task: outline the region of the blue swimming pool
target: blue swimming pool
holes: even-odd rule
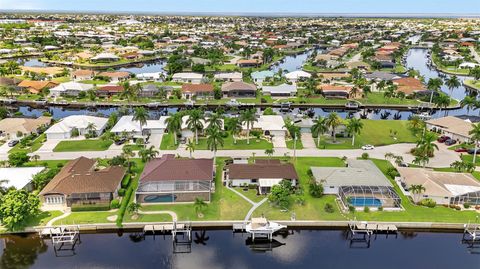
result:
[[[149,195],[144,198],[144,202],[147,203],[155,203],[170,202],[174,202],[176,199],[176,195],[172,195],[168,194],[166,195]]]
[[[348,200],[351,205],[357,207],[362,207],[366,206],[371,207],[378,207],[382,206],[382,204],[380,200],[376,198],[372,197],[350,197]]]

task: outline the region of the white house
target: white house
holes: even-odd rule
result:
[[[297,93],[297,87],[295,84],[291,85],[287,84],[280,84],[282,85],[274,86],[263,86],[262,88],[262,92],[273,97],[286,97],[295,96]]]
[[[50,89],[50,95],[53,96],[57,97],[63,95],[73,96],[77,96],[81,92],[85,92],[89,90],[94,88],[94,85],[89,84],[85,84],[72,81],[68,82],[62,83],[55,87]]]
[[[123,116],[110,131],[111,132],[117,134],[115,135],[119,135],[126,132],[134,137],[143,137],[144,135],[155,134],[163,134],[166,128],[166,124],[165,121],[166,117],[162,117],[158,120],[147,120],[146,125],[140,126],[140,121],[134,121],[132,116]]]
[[[219,81],[230,82],[238,82],[243,81],[243,77],[242,73],[238,72],[232,72],[230,73],[218,73],[214,75],[214,79]]]
[[[281,115],[261,115],[256,122],[253,123],[253,129],[257,129],[262,130],[263,134],[265,135],[269,135],[279,137],[285,137],[286,133],[285,123]],[[243,124],[243,129],[247,129],[245,124]]]
[[[25,189],[29,191],[34,190],[30,184],[34,176],[44,170],[44,167],[11,167],[9,168],[0,168],[0,180],[6,180],[6,183],[4,183],[4,187],[8,188],[13,187],[16,189]]]
[[[98,136],[102,134],[107,124],[108,120],[107,118],[98,117],[83,115],[73,115],[64,118],[59,122],[50,127],[45,133],[48,139],[67,139],[71,138],[72,130],[77,129],[80,135],[84,135],[88,132],[87,128],[89,124],[93,124],[93,128]]]
[[[199,84],[202,82],[203,78],[203,74],[187,72],[183,72],[181,73],[175,73],[172,77],[172,81],[176,82],[185,83]]]
[[[141,73],[136,75],[136,79],[138,80],[145,81],[152,81],[161,82],[165,76],[166,75],[162,72],[155,72],[153,73]]]
[[[288,81],[293,82],[295,82],[302,79],[310,78],[311,76],[311,74],[307,72],[300,70],[296,70],[298,71],[295,71],[285,74],[285,78],[286,77]]]

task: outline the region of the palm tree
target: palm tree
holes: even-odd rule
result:
[[[354,145],[355,141],[355,136],[356,134],[360,134],[362,127],[363,129],[363,124],[360,119],[353,118],[349,120],[347,124],[347,132],[352,135],[352,146]]]
[[[141,107],[136,107],[134,110],[133,121],[138,121],[140,125],[140,132],[143,137],[143,126],[147,124],[147,120],[149,116],[147,111],[144,107],[140,106]]]
[[[194,109],[189,113],[188,118],[186,122],[187,126],[191,131],[195,133],[195,144],[199,145],[198,144],[198,131],[202,130],[204,127],[202,121],[204,117],[204,116],[202,111],[198,109]]]
[[[129,173],[131,169],[131,165],[130,158],[135,156],[135,154],[132,149],[131,147],[123,147],[122,151],[122,155],[127,161],[127,169]]]
[[[265,154],[270,157],[274,154],[274,149],[272,148],[267,149],[265,150]]]
[[[207,136],[207,145],[208,149],[214,152],[214,162],[215,164],[216,154],[219,145],[222,146],[224,145],[224,140],[221,132],[219,128],[215,126],[206,130]]]
[[[415,203],[418,203],[419,201],[419,195],[425,191],[426,190],[424,186],[420,184],[416,185],[417,184],[414,184],[409,187],[409,191],[414,195],[413,198]]]
[[[222,118],[221,114],[217,113],[213,113],[207,118],[206,123],[207,121],[207,128],[211,128],[216,127],[219,129],[222,129]]]
[[[90,122],[85,129],[90,136],[90,137],[94,137],[96,135],[95,131],[96,129],[96,125],[92,122]]]
[[[328,127],[326,118],[320,116],[314,120],[311,129],[312,134],[317,136],[317,146],[320,147],[320,138],[324,133],[328,131]]]
[[[206,206],[207,208],[207,203],[201,198],[197,197],[195,198],[194,207],[198,217],[203,217],[202,213],[201,213]]]
[[[441,109],[439,109],[439,114],[441,114],[442,108],[447,108],[450,104],[451,98],[448,96],[444,94],[440,94],[437,98],[435,98],[434,102],[437,107]]]
[[[473,160],[473,164],[477,163],[476,162],[477,148],[478,143],[480,140],[480,123],[476,123],[478,124],[472,124],[472,130],[469,131],[469,135],[471,135],[471,139],[474,141],[475,145]]]
[[[425,128],[425,122],[417,115],[413,115],[409,120],[408,124],[410,129],[415,133]]]
[[[241,133],[242,129],[242,125],[239,118],[235,117],[237,118],[230,118],[228,121],[228,126],[226,126],[231,133],[234,140],[234,144],[238,143],[237,142],[236,136]]]
[[[336,129],[340,124],[341,126],[342,121],[341,119],[336,112],[331,112],[326,119],[326,125],[332,129],[333,142],[336,142]]]
[[[247,130],[247,144],[249,144],[250,132],[250,128],[253,127],[253,123],[257,121],[258,121],[256,114],[254,109],[247,109],[242,112],[240,116],[240,120],[241,122],[246,124]]]
[[[445,83],[448,88],[449,88],[450,92],[449,96],[450,100],[451,100],[453,92],[453,89],[457,88],[461,86],[461,84],[457,76],[455,75],[454,75],[447,79]]]
[[[177,113],[169,116],[166,120],[166,129],[174,136],[174,140],[175,146],[177,143],[177,137],[178,133],[180,133],[182,126],[182,115],[179,113]]]
[[[135,203],[130,203],[127,208],[127,211],[131,214],[136,216],[137,214],[138,216],[138,213],[141,207],[141,205],[142,204],[138,203],[133,202]]]
[[[421,155],[423,156],[416,156],[413,161],[412,163],[417,164],[415,165],[419,165],[425,168],[426,164],[428,163],[430,158],[426,155]]]
[[[192,154],[195,150],[195,144],[190,140],[192,139],[189,139],[186,145],[186,150],[190,151],[189,152],[190,158],[192,158]]]
[[[155,158],[159,153],[155,148],[154,146],[150,146],[149,148],[144,148],[139,151],[139,155],[141,156],[142,161],[146,163],[147,162]]]
[[[430,78],[427,83],[427,88],[431,91],[430,102],[428,103],[432,104],[433,98],[433,96],[434,92],[438,92],[443,84],[443,80],[440,78]]]
[[[40,156],[36,154],[35,154],[31,157],[32,159],[32,161],[33,159],[36,164],[40,158]]]
[[[463,109],[465,106],[467,110],[467,116],[469,113],[470,109],[474,108],[476,106],[477,102],[475,98],[467,95],[460,101],[460,105]]]
[[[417,142],[417,148],[421,156],[427,156],[429,157],[434,155],[435,148],[438,151],[438,147],[436,143],[435,145],[436,138],[435,134],[434,134],[430,132],[425,132],[422,137],[420,141]]]

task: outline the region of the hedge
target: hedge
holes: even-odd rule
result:
[[[92,211],[106,211],[110,210],[110,205],[108,204],[85,204],[77,205],[75,204],[71,206],[71,211],[73,212]]]
[[[117,226],[121,227],[122,225],[124,215],[128,204],[129,204],[130,200],[131,197],[134,190],[132,186],[127,189],[127,190],[124,197],[123,196],[122,202],[120,208],[118,212],[118,217],[116,222]]]
[[[129,184],[131,179],[131,175],[129,174],[127,174],[122,180],[121,184],[122,188],[127,188]]]

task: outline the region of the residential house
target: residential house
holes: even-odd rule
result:
[[[79,81],[84,80],[91,80],[94,78],[95,74],[96,73],[92,70],[88,70],[80,69],[81,70],[76,70],[71,73],[71,77],[75,80]]]
[[[172,77],[172,81],[176,82],[185,83],[199,84],[202,83],[203,79],[203,74],[195,73],[188,73],[185,72],[181,73],[175,73]]]
[[[218,81],[229,82],[240,82],[243,80],[243,76],[242,73],[238,72],[232,72],[230,73],[218,73],[214,75],[214,79]]]
[[[81,92],[85,92],[94,88],[94,85],[90,84],[85,84],[72,81],[68,82],[62,83],[55,87],[50,89],[50,96],[58,97],[61,96],[78,96]]]
[[[223,83],[221,90],[224,96],[233,97],[255,97],[257,88],[255,84],[246,83],[241,81],[225,83]]]
[[[431,131],[439,133],[450,137],[453,139],[458,141],[462,143],[471,141],[471,135],[468,133],[473,129],[472,122],[468,119],[463,119],[453,116],[448,116],[427,120],[426,123],[426,128]]]
[[[213,161],[212,159],[178,159],[173,155],[164,155],[160,158],[156,158],[147,163],[140,177],[139,184],[135,194],[135,201],[144,204],[164,203],[187,202],[194,202],[197,197],[207,202],[211,201],[211,194],[214,190],[214,181],[215,175]]]
[[[40,81],[22,80],[18,85],[19,88],[30,93],[35,94],[41,93],[43,90],[47,90],[55,87],[58,86],[58,83],[51,81]]]
[[[98,96],[109,97],[121,94],[124,90],[124,87],[121,85],[103,85],[105,86],[100,86],[96,91],[96,93]]]
[[[286,74],[285,75],[288,81],[296,83],[294,82],[296,82],[303,79],[307,79],[311,77],[311,74],[307,72],[301,70],[297,70],[297,71],[290,72]]]
[[[166,117],[162,117],[158,120],[147,120],[145,125],[141,126],[139,121],[135,121],[134,116],[128,115],[120,118],[116,124],[111,128],[110,132],[120,136],[125,132],[134,138],[142,138],[149,135],[154,134],[163,134],[166,128],[166,122],[165,124]]]
[[[263,94],[269,95],[273,97],[288,97],[295,96],[297,93],[297,86],[294,84],[291,85],[286,83],[276,86],[262,86],[262,90]]]
[[[92,123],[93,131],[99,136],[102,134],[107,124],[108,120],[107,118],[97,117],[85,115],[72,115],[64,118],[57,123],[50,127],[45,133],[48,139],[68,139],[72,137],[72,132],[74,129],[78,130],[79,135],[84,135],[88,133],[88,127]]]
[[[182,98],[189,100],[195,98],[208,98],[213,97],[214,93],[214,88],[212,84],[183,84],[181,89],[182,93]]]
[[[95,62],[115,62],[120,60],[120,56],[119,58],[117,55],[110,53],[100,53],[95,56],[90,58],[90,61]]]
[[[242,68],[253,67],[259,67],[262,63],[262,61],[257,59],[240,59],[242,60],[238,60],[236,64],[237,66]]]
[[[124,71],[113,71],[111,72],[102,72],[98,74],[99,76],[103,77],[107,77],[109,78],[111,82],[115,83],[129,79],[131,77],[131,73]]]
[[[51,124],[52,118],[50,117],[42,116],[37,118],[7,118],[0,120],[0,135],[11,139],[15,138],[19,138],[24,135],[27,135],[40,132],[42,128],[49,126]],[[18,134],[21,134],[21,136],[17,137]]]
[[[251,76],[254,83],[258,85],[262,85],[262,84],[267,78],[271,78],[274,77],[275,73],[273,71],[267,70],[263,70],[265,71],[256,71],[251,73]]]
[[[326,98],[332,98],[349,99],[351,96],[351,91],[353,87],[351,86],[339,85],[323,84],[317,86],[317,90],[319,90],[322,95]]]

